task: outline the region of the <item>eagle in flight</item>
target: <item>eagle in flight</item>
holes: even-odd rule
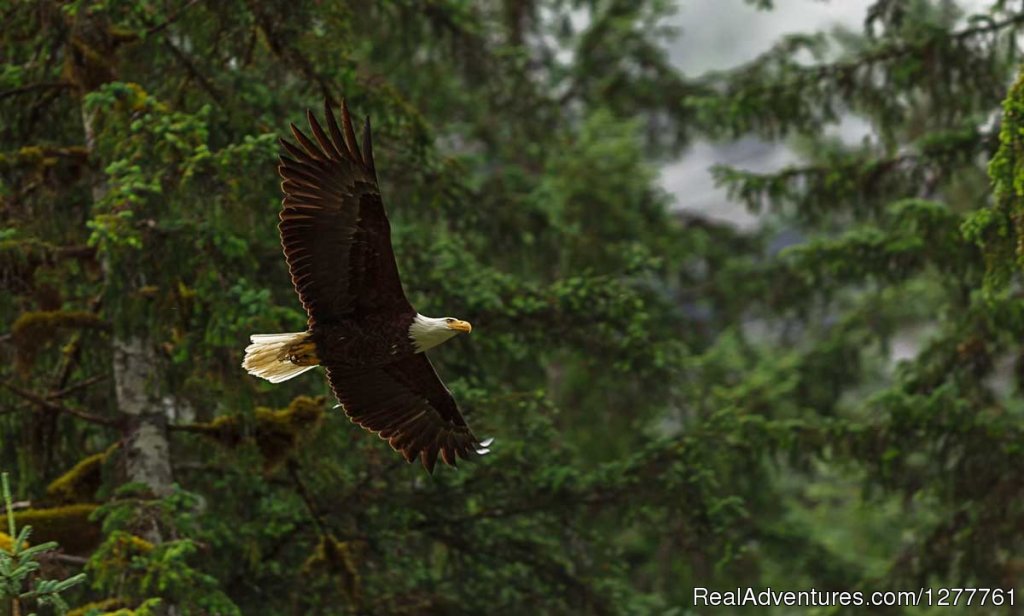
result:
[[[457,458],[486,453],[490,440],[480,442],[469,428],[451,394],[423,352],[471,329],[470,323],[452,317],[434,318],[421,315],[413,308],[402,289],[374,164],[369,117],[365,124],[361,149],[358,145],[347,106],[342,102],[340,128],[327,102],[325,106],[327,134],[310,111],[306,112],[313,140],[292,124],[291,129],[298,146],[281,138],[284,151],[279,168],[284,196],[279,227],[282,245],[294,287],[309,317],[306,332],[252,335],[242,366],[250,373],[277,384],[323,364],[332,390],[351,421],[379,435],[410,462],[419,457],[425,468],[432,473],[438,457],[455,467]]]

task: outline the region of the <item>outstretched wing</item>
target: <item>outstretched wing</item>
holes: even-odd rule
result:
[[[458,457],[467,458],[473,453],[484,454],[489,441],[482,444],[470,430],[449,390],[440,379],[426,356],[420,352],[407,358],[379,367],[355,371],[327,366],[327,376],[334,392],[352,421],[385,439],[410,462],[418,456],[427,470],[432,472],[439,454],[445,463],[455,466]]]
[[[309,316],[309,324],[327,323],[371,313],[412,310],[402,288],[391,244],[389,223],[383,205],[375,172],[369,118],[365,123],[362,152],[357,144],[349,112],[343,102],[341,128],[326,103],[325,112],[329,136],[321,127],[311,112],[306,112],[313,140],[292,124],[291,129],[298,146],[282,138],[281,143],[289,155],[282,155],[279,168],[284,196],[279,227],[283,247],[293,284]]]

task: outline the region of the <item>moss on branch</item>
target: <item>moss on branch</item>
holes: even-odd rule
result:
[[[54,311],[35,311],[22,313],[11,327],[11,334],[16,350],[16,363],[19,370],[26,373],[33,365],[39,350],[55,339],[58,335],[69,330],[79,330],[83,329],[104,330],[109,329],[109,325],[100,317],[94,313],[86,311],[72,311],[56,310]]]
[[[246,428],[246,418],[237,414],[222,416],[209,422],[175,426],[177,430],[202,434],[229,448],[234,448],[247,441],[254,440],[264,459],[264,472],[271,472],[288,459],[306,437],[317,430],[325,414],[325,401],[323,397],[312,398],[300,395],[292,401],[287,408],[275,410],[260,406],[254,411],[255,427],[250,433]]]
[[[105,451],[88,456],[80,461],[70,469],[50,483],[46,488],[46,492],[49,497],[60,503],[69,503],[89,501],[93,499],[102,482],[102,467],[108,459],[119,447],[119,443],[116,443]]]
[[[17,528],[28,525],[32,527],[32,540],[37,543],[56,541],[67,553],[78,554],[88,553],[99,544],[101,537],[99,524],[89,519],[99,505],[93,504],[81,503],[44,509],[34,508],[14,512],[14,516]]]

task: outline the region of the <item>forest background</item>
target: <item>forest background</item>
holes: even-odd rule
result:
[[[25,556],[39,571],[0,571],[0,614],[63,611],[58,596],[77,614],[689,614],[694,587],[865,590],[950,586],[1021,588],[1024,574],[1024,307],[1018,271],[1024,261],[1024,83],[1016,84],[1024,3],[1001,0],[967,11],[952,0],[877,0],[859,29],[789,35],[747,64],[698,76],[684,76],[666,58],[672,2],[662,0],[400,0],[372,3],[338,0],[17,0],[0,5],[0,466],[11,475],[14,524],[33,528],[29,546],[56,540],[60,550]],[[276,233],[278,139],[305,111],[344,96],[355,111],[374,119],[376,157],[406,290],[421,312],[466,317],[475,331],[430,354],[479,435],[496,437],[490,456],[428,475],[343,418],[318,372],[272,387],[238,367],[250,333],[300,330],[305,319],[290,284]],[[671,208],[656,171],[698,139],[724,143],[752,138],[793,148],[800,162],[768,173],[718,166],[713,177],[759,221],[749,229]],[[862,142],[843,142],[832,129],[851,117],[870,127]],[[86,580],[68,588],[45,584],[85,572]],[[893,340],[910,338],[913,351],[894,357]],[[0,548],[24,550],[7,532]]]

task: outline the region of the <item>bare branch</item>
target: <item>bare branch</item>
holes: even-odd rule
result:
[[[170,14],[163,22],[152,26],[146,30],[146,36],[160,32],[176,21],[189,9],[200,2],[202,0],[190,0],[186,4]]]
[[[73,83],[66,81],[58,81],[54,82],[43,82],[22,86],[8,90],[0,91],[0,100],[13,96],[24,94],[36,91],[58,90],[69,89],[74,87]]]
[[[226,100],[213,84],[201,73],[185,52],[180,49],[169,40],[165,39],[164,45],[185,69],[190,76],[195,79],[213,100],[221,104]]]
[[[95,384],[107,380],[110,374],[100,374],[86,379],[75,384],[47,394],[46,399],[51,400],[59,399],[67,396],[75,392]]]
[[[74,409],[49,400],[42,396],[14,385],[7,381],[0,381],[1,384],[13,393],[46,409],[71,415],[92,423],[113,427],[119,427],[120,423],[117,420],[92,414],[78,409]]]
[[[320,534],[322,535],[326,534],[326,526],[324,521],[316,506],[312,496],[299,475],[299,463],[293,459],[289,459],[287,463],[287,468],[289,475],[294,483],[297,491],[304,502]]]

